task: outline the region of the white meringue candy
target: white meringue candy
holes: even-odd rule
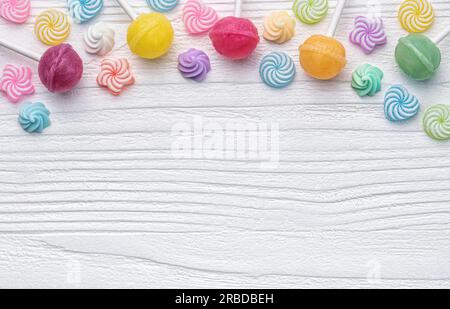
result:
[[[107,23],[99,22],[89,27],[84,37],[85,48],[86,52],[92,54],[96,54],[100,56],[103,56],[111,52],[114,47],[115,43],[115,32]]]

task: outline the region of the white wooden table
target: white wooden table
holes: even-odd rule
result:
[[[88,25],[74,25],[69,41],[79,50],[85,61],[85,78],[76,90],[64,96],[50,94],[36,81],[38,94],[28,99],[43,102],[51,109],[52,125],[43,135],[27,135],[17,124],[18,107],[0,98],[0,287],[126,287],[173,288],[250,287],[263,288],[450,287],[450,144],[434,142],[422,132],[421,117],[402,125],[389,123],[383,116],[383,91],[373,98],[360,99],[350,87],[351,73],[357,65],[368,62],[385,70],[383,89],[394,83],[402,84],[419,97],[423,108],[438,103],[450,103],[450,40],[444,41],[442,69],[431,82],[417,83],[405,78],[396,67],[393,54],[397,39],[405,34],[395,17],[399,1],[379,0],[389,39],[388,45],[367,57],[347,40],[355,16],[367,12],[366,1],[350,0],[338,29],[339,37],[347,47],[349,64],[341,76],[332,82],[320,82],[310,79],[299,69],[295,83],[283,91],[272,90],[259,81],[258,62],[265,53],[278,50],[288,52],[298,64],[298,45],[311,34],[325,31],[335,5],[332,0],[329,18],[315,27],[297,23],[297,36],[287,45],[277,46],[262,40],[255,54],[246,62],[232,63],[221,58],[214,52],[207,37],[194,37],[186,35],[180,16],[181,4],[169,15],[176,32],[175,44],[168,56],[156,61],[145,61],[131,55],[124,41],[128,18],[113,0],[106,0],[106,7],[98,20],[110,22],[118,31],[117,47],[112,56],[130,58],[138,83],[119,97],[114,97],[94,84],[100,58],[87,55],[82,49],[82,36]],[[191,123],[194,116],[212,120],[226,118],[246,122],[279,123],[280,166],[266,169],[256,160],[234,159],[176,158],[171,148],[174,139],[172,128],[179,122]],[[191,46],[203,49],[210,55],[213,68],[205,83],[199,84],[182,79],[176,68],[177,55]],[[67,9],[64,0],[33,0],[32,17],[25,26],[12,26],[1,20],[0,34],[37,51],[46,50],[33,35],[34,17],[45,8]],[[262,33],[262,18],[275,9],[290,9],[293,1],[245,0],[242,13],[256,22]],[[433,0],[438,19],[429,34],[435,34],[450,22],[450,3],[446,0]],[[0,48],[0,67],[7,63],[37,65]],[[208,0],[224,16],[232,13],[232,0]],[[144,0],[131,0],[140,12],[150,11]]]

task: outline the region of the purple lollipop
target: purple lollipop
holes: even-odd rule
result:
[[[200,82],[205,79],[207,74],[211,69],[210,59],[206,53],[200,50],[192,48],[187,51],[179,55],[178,60],[178,68],[181,73],[183,77],[195,80],[195,81]]]
[[[384,30],[382,18],[368,18],[364,16],[359,16],[355,18],[355,28],[350,34],[349,38],[352,43],[360,46],[364,52],[364,53],[369,54],[373,52],[377,46],[383,45],[387,43],[387,37]]]

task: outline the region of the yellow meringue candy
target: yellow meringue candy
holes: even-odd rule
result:
[[[264,22],[264,31],[263,35],[266,40],[274,42],[280,44],[284,43],[290,40],[295,34],[295,28],[296,22],[294,18],[290,16],[287,11],[276,11],[265,17]]]

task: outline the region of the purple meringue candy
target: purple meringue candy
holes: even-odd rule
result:
[[[360,46],[365,54],[369,54],[373,52],[377,46],[383,45],[387,43],[387,37],[383,26],[383,22],[381,18],[368,18],[364,16],[359,16],[355,18],[355,28],[350,34],[349,38],[352,43]]]
[[[179,55],[178,60],[178,68],[181,73],[183,77],[195,80],[195,81],[199,82],[203,81],[206,77],[211,68],[210,60],[207,54],[203,51],[192,48],[187,51]]]

